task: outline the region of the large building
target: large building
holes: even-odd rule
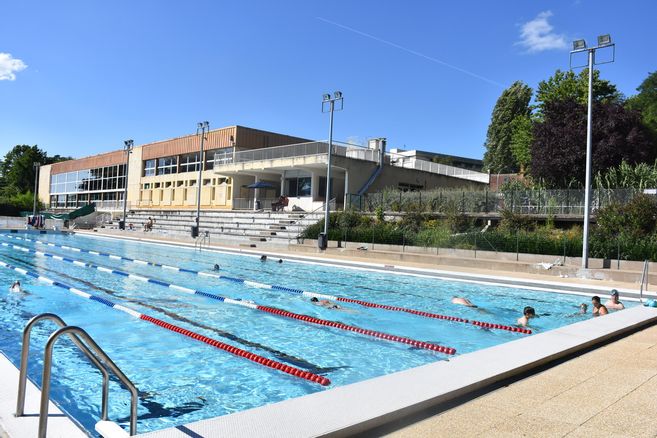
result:
[[[200,135],[190,135],[133,147],[129,155],[123,150],[42,166],[39,180],[39,198],[52,210],[74,209],[92,202],[102,211],[122,211],[127,176],[127,204],[129,209],[196,209],[199,172],[201,166],[201,209],[241,209],[266,208],[282,194],[289,198],[289,207],[310,211],[321,207],[326,200],[327,143],[239,126],[233,126],[206,132],[203,157],[200,157]],[[390,156],[385,149],[385,139],[373,139],[367,147],[338,143],[334,144],[332,152],[331,198],[339,209],[349,202],[351,196],[392,187],[402,190],[411,190],[441,187],[473,187],[488,183],[488,174],[422,160],[416,156]],[[261,183],[259,189],[247,188],[257,182]]]

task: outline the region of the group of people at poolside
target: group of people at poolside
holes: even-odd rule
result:
[[[613,310],[623,310],[625,307],[623,303],[619,300],[619,293],[616,289],[612,289],[609,300],[603,305],[599,296],[593,296],[591,300],[592,304],[592,312],[593,316],[600,316],[608,314],[610,309]],[[523,314],[517,321],[517,325],[524,327],[529,325],[531,319],[537,316],[534,308],[530,306],[526,306],[523,310]],[[454,296],[451,301],[452,304],[475,308],[479,308],[466,298],[462,297]],[[580,304],[578,314],[586,314],[588,310],[588,305],[585,303]]]

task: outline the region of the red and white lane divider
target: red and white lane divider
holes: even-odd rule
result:
[[[151,323],[166,329],[183,335],[232,354],[238,356],[267,367],[325,386],[331,383],[328,378],[299,369],[258,355],[194,332],[164,321],[139,312],[126,306],[115,303],[102,297],[96,296],[83,291],[61,282],[42,276],[37,273],[20,268],[0,261],[0,267],[4,267],[55,286],[66,290],[80,297],[95,301],[114,309],[124,312],[134,317]]]
[[[223,302],[289,318],[303,321],[318,325],[330,327],[390,341],[411,345],[415,347],[452,355],[457,352],[454,348],[394,335],[322,319],[306,315],[298,314],[281,309],[259,305],[255,303],[239,299],[234,299],[170,283],[160,280],[143,276],[82,261],[6,243],[1,241],[0,245],[6,247],[48,258],[50,258],[82,267],[94,269],[103,272],[129,278],[170,288],[181,292],[203,296]]]
[[[81,252],[103,257],[172,270],[200,276],[204,276],[247,285],[255,288],[276,290],[304,296],[356,304],[366,307],[407,313],[422,317],[468,324],[488,329],[496,329],[525,334],[531,334],[532,330],[524,328],[469,319],[402,307],[376,303],[350,298],[314,292],[306,291],[300,289],[277,285],[272,285],[239,278],[215,274],[146,261],[117,255],[47,242],[34,239],[18,237],[4,234],[7,238],[27,241],[77,252]]]

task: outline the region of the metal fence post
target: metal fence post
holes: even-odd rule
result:
[[[519,261],[519,233],[517,229],[516,232],[516,261]]]
[[[488,199],[488,191],[486,188],[485,193],[485,207],[484,209],[485,213],[489,213],[488,204],[489,200]]]
[[[477,234],[475,231],[474,236],[474,257],[476,260],[477,256]]]

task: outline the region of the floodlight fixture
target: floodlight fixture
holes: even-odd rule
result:
[[[582,50],[586,48],[586,43],[584,39],[578,39],[580,40],[575,40],[573,43],[573,50]]]
[[[342,97],[342,92],[340,91],[335,91],[334,94],[334,99],[341,99]]]
[[[331,97],[331,95],[329,94],[323,94],[323,102],[327,102],[330,101]]]
[[[607,46],[611,44],[611,38],[609,34],[605,34],[597,37],[598,46],[600,47]]]

